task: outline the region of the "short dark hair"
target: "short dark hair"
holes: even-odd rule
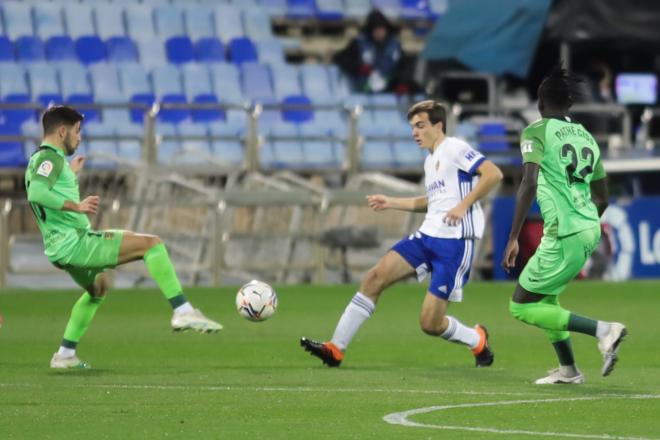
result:
[[[575,100],[581,97],[582,93],[580,88],[582,81],[572,75],[563,66],[563,62],[556,65],[551,73],[540,84],[538,90],[538,94],[546,107],[551,107],[555,109],[567,110]]]
[[[410,107],[407,114],[407,120],[409,121],[416,115],[420,113],[427,113],[430,122],[434,125],[442,121],[442,129],[443,133],[446,133],[446,110],[442,104],[433,100],[425,100],[417,103]]]
[[[44,135],[48,135],[58,128],[59,126],[64,125],[71,127],[84,119],[84,116],[76,110],[67,106],[52,106],[45,111],[42,118],[42,124],[44,132]]]

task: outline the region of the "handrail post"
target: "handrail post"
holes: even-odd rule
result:
[[[155,102],[149,110],[144,113],[144,136],[142,154],[142,158],[147,165],[151,166],[156,164],[158,159],[158,155],[155,136],[155,121],[160,109],[159,103]]]
[[[360,151],[359,118],[363,111],[363,107],[358,104],[353,109],[348,109],[349,115],[349,130],[347,142],[347,170],[349,178],[358,173],[359,172],[360,156]]]
[[[219,286],[222,278],[222,271],[224,268],[224,243],[228,237],[226,237],[224,230],[224,218],[227,204],[225,200],[220,200],[217,204],[214,212],[213,223],[213,234],[212,243],[213,249],[211,253],[212,257],[211,266],[212,281],[214,286]]]
[[[247,109],[248,117],[248,130],[246,138],[246,167],[248,172],[256,172],[259,168],[259,145],[258,124],[258,120],[263,110],[262,105],[257,103],[252,109]]]
[[[4,202],[0,211],[0,288],[6,288],[6,275],[8,271],[9,263],[9,215],[12,209],[12,202],[8,197]]]

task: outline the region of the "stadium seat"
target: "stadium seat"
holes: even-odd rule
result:
[[[337,142],[331,141],[332,140],[314,139],[323,136],[330,136],[331,134],[327,128],[322,125],[318,125],[313,122],[300,125],[300,131],[302,138],[302,142],[303,152],[307,166],[311,168],[341,168],[342,158],[338,153]]]
[[[166,53],[168,61],[175,64],[182,64],[192,62],[194,58],[193,47],[191,40],[188,36],[175,36],[166,40]]]
[[[155,99],[147,74],[143,66],[139,64],[124,64],[118,66],[119,78],[123,96],[133,103],[146,105],[150,107],[154,103]],[[131,110],[131,121],[137,123],[142,123],[144,118],[144,110],[139,108],[135,108]]]
[[[114,64],[106,63],[98,63],[88,67],[88,71],[90,76],[91,87],[96,100],[101,103],[108,103],[121,102],[127,100],[129,96],[123,98],[118,75],[117,68]]]
[[[231,40],[228,45],[228,49],[229,59],[236,64],[241,64],[247,62],[257,61],[258,57],[256,48],[251,40],[245,37],[239,37]]]
[[[117,135],[117,149],[119,157],[123,159],[132,161],[137,164],[142,158],[142,140],[144,136],[144,128],[136,124],[124,123],[122,124],[114,124]]]
[[[271,75],[273,82],[273,87],[276,99],[282,99],[286,96],[291,95],[302,95],[302,90],[299,79],[299,73],[296,66],[285,64],[275,64],[270,66]]]
[[[285,97],[282,102],[283,107],[282,110],[282,119],[284,122],[288,122],[296,124],[301,124],[310,121],[314,119],[314,113],[311,106],[311,102],[309,98],[303,95],[294,95]],[[287,108],[287,106],[294,106],[291,108]]]
[[[330,133],[333,135],[342,139],[346,139],[348,129],[346,120],[343,118],[340,110],[321,109],[319,110],[315,110],[314,119],[310,123],[315,125],[324,127],[324,133]]]
[[[180,139],[180,147],[185,153],[178,159],[177,164],[184,164],[209,165],[208,159],[211,155],[210,143],[208,138],[207,127],[201,124],[183,123],[178,126],[178,132]]]
[[[138,40],[137,42],[140,58],[140,63],[145,67],[149,69],[159,66],[165,65],[167,63],[166,59],[165,48],[163,41],[156,37],[154,37],[148,40]]]
[[[156,132],[158,140],[157,151],[157,163],[164,165],[175,165],[180,155],[181,149],[177,132],[176,126],[170,123],[159,122],[156,126]]]
[[[18,104],[31,102],[29,88],[24,68],[18,64],[0,63],[0,100],[5,103],[13,103]],[[25,121],[35,119],[36,114],[34,110],[28,109],[3,109],[2,114],[6,123],[19,125]]]
[[[45,48],[40,38],[33,36],[22,36],[17,39],[14,44],[16,57],[17,61],[22,62],[36,62],[45,60]]]
[[[148,4],[136,4],[127,4],[124,10],[127,32],[130,37],[135,40],[140,42],[149,40],[154,38],[156,34],[152,17],[152,5]]]
[[[213,18],[213,9],[210,7],[202,5],[186,5],[183,13],[185,29],[186,30],[185,34],[192,40],[196,40],[203,38],[215,37],[215,32]]]
[[[75,104],[94,104],[94,97],[87,76],[87,71],[84,67],[77,63],[64,63],[58,66],[61,92],[65,102],[70,103],[79,108],[79,110],[85,117],[85,122],[101,120],[98,110],[92,107],[79,106]]]
[[[239,9],[231,5],[219,5],[214,8],[214,12],[216,27],[216,32],[221,41],[228,42],[232,39],[242,37],[245,35],[242,24],[241,14]]]
[[[221,123],[209,124],[209,130],[212,141],[211,144],[211,151],[217,160],[221,161],[232,167],[239,167],[241,168],[245,166],[245,153],[241,138],[242,134],[239,127],[231,124]]]
[[[337,98],[334,94],[331,86],[328,73],[324,66],[319,64],[305,64],[300,67],[301,80],[304,94],[306,95],[316,103],[321,104],[333,104],[337,102]]]
[[[401,0],[372,0],[372,7],[379,10],[387,17],[392,20],[397,20],[401,15],[402,9]]]
[[[208,69],[204,65],[190,64],[182,68],[183,81],[185,93],[189,102],[209,104],[216,104],[219,102],[213,90]],[[213,109],[194,109],[190,111],[194,122],[209,122],[225,119],[224,111]]]
[[[104,43],[98,36],[92,35],[88,36],[83,36],[78,38],[75,43],[76,51],[79,60],[84,64],[88,65],[106,60],[106,49]]]
[[[363,20],[368,14],[372,8],[371,0],[351,0],[346,2],[345,13],[348,17],[356,19]]]
[[[70,36],[54,36],[47,39],[45,49],[46,57],[49,62],[77,61],[75,45]]]
[[[14,47],[11,41],[4,35],[0,35],[0,63],[7,62],[13,63],[15,60]]]
[[[343,19],[344,15],[344,6],[342,0],[316,0],[316,6],[317,10],[316,15],[320,20],[325,21],[334,21]]]
[[[67,29],[66,35],[74,39],[83,36],[96,34],[94,24],[92,6],[88,4],[76,4],[75,7],[62,7]]]
[[[271,126],[268,136],[268,141],[271,145],[273,150],[275,161],[276,168],[291,169],[298,169],[305,168],[305,160],[302,149],[299,132],[297,126],[290,124],[279,124]]]
[[[15,140],[0,140],[0,167],[7,168],[15,168],[24,167],[27,163],[26,156],[22,142]],[[19,126],[14,124],[0,124],[0,136],[21,136],[21,131]]]
[[[45,3],[38,3],[33,5],[33,18],[36,34],[37,35],[44,40],[54,36],[61,36],[66,34],[63,21],[61,8],[59,4]]]
[[[350,89],[349,82],[345,75],[341,72],[337,65],[332,64],[327,66],[327,71],[330,78],[330,82],[335,96],[340,100],[344,99],[352,93]]]
[[[61,104],[63,100],[57,80],[57,72],[54,66],[44,63],[35,63],[27,66],[27,75],[30,86],[32,100],[38,102],[45,107],[51,104]]]
[[[112,63],[135,62],[139,62],[139,56],[137,47],[133,41],[129,38],[124,36],[115,36],[107,39],[105,43],[108,61]]]
[[[194,45],[194,54],[196,62],[204,62],[208,63],[213,62],[225,62],[225,49],[220,40],[214,37],[203,37],[196,41]]]
[[[270,18],[264,10],[260,8],[252,8],[243,10],[243,23],[245,31],[245,35],[254,41],[259,42],[263,40],[270,40],[274,38]]]
[[[480,124],[477,129],[478,142],[476,148],[483,153],[490,153],[505,152],[509,150],[509,145],[506,138],[507,134],[506,125],[502,122],[494,121]]]
[[[401,18],[414,20],[415,19],[422,19],[431,18],[432,16],[431,12],[429,8],[429,2],[426,0],[401,0],[401,11],[400,9]]]
[[[311,19],[316,17],[316,11],[315,0],[287,0],[287,17],[294,19]]]
[[[165,39],[177,36],[182,36],[186,34],[183,24],[182,10],[178,6],[164,5],[159,5],[154,7],[154,18],[157,35],[163,39]]]
[[[288,7],[287,0],[260,0],[261,7],[271,16],[276,17],[285,17]]]
[[[97,3],[93,5],[95,21],[97,28],[97,35],[101,38],[105,40],[112,37],[125,36],[126,32],[124,27],[123,10],[115,4],[105,3]]]
[[[283,45],[278,39],[272,38],[267,40],[257,41],[256,45],[259,61],[262,63],[273,65],[282,64],[286,63],[285,55]]]
[[[112,126],[107,124],[93,123],[83,124],[83,132],[87,141],[88,153],[90,159],[89,166],[93,168],[105,169],[115,167],[117,163],[118,152],[116,138],[116,129]]]
[[[396,167],[396,164],[393,153],[391,143],[378,127],[364,127],[361,131],[361,135],[364,141],[362,145],[360,161],[361,167],[365,169],[392,169]]]
[[[182,87],[180,75],[178,69],[171,65],[167,65],[154,68],[152,74],[152,79],[156,98],[163,104],[170,103],[183,104],[187,102]],[[190,111],[187,109],[168,109],[162,107],[158,115],[160,121],[171,123],[179,123],[190,116]]]
[[[213,90],[220,101],[228,104],[241,105],[245,103],[246,99],[243,95],[239,71],[235,65],[227,63],[217,63],[210,66],[211,79],[213,86]]]
[[[394,161],[397,168],[401,168],[421,170],[424,164],[425,158],[425,154],[414,142],[401,140],[395,140],[392,145]]]
[[[246,62],[240,66],[242,74],[242,88],[244,96],[254,101],[274,100],[274,94],[272,89],[270,77],[267,66],[254,62]]]
[[[4,17],[5,29],[5,33],[11,40],[16,41],[20,36],[33,36],[33,27],[31,10],[31,6],[26,2],[15,2],[2,2],[2,8]]]

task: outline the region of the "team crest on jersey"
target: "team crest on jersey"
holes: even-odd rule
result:
[[[53,163],[51,161],[45,160],[47,161],[42,162],[38,169],[36,173],[41,176],[48,177],[52,171],[53,167]]]
[[[533,145],[533,141],[531,140],[524,140],[521,144],[521,151],[523,154],[528,153],[532,153],[533,149],[532,150]]]

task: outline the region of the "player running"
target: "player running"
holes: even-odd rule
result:
[[[81,140],[81,124],[84,116],[74,109],[66,106],[56,106],[48,109],[42,118],[44,137],[39,148],[30,158],[25,175],[28,200],[33,211],[44,240],[45,254],[55,266],[68,272],[75,282],[86,291],[74,305],[59,349],[53,356],[50,363],[51,368],[89,368],[88,364],[80,360],[76,355],[77,344],[88,328],[98,308],[104,299],[108,285],[106,269],[143,258],[149,272],[175,311],[170,322],[175,331],[193,330],[201,332],[215,332],[223,328],[220,324],[207,318],[187,301],[164,244],[158,236],[117,230],[92,231],[87,215],[96,214],[100,200],[96,194],[80,200],[78,180],[76,174],[83,168],[84,158],[80,156],[73,158],[70,165],[65,156],[73,156]]]
[[[395,244],[365,276],[358,291],[346,308],[337,325],[331,341],[322,343],[302,338],[300,342],[302,347],[331,367],[339,366],[350,342],[358,330],[373,313],[377,302],[384,289],[398,281],[416,274],[420,281],[430,273],[431,281],[421,308],[420,325],[426,334],[465,345],[473,351],[477,368],[493,364],[494,355],[489,346],[486,328],[478,324],[473,328],[466,326],[454,317],[445,315],[450,302],[461,302],[463,295],[463,289],[469,277],[475,239],[481,238],[484,227],[484,218],[479,200],[490,192],[503,178],[499,168],[464,142],[456,138],[446,136],[446,111],[440,103],[428,100],[413,105],[407,115],[415,142],[429,153],[424,164],[426,195],[414,198],[398,198],[381,195],[367,196],[368,205],[376,211],[394,209],[427,213],[424,222],[418,231]]]
[[[536,195],[544,221],[543,237],[539,246],[522,271],[510,304],[510,311],[516,319],[543,329],[555,349],[560,366],[545,377],[536,380],[536,384],[579,384],[584,382],[584,377],[575,364],[569,330],[598,337],[598,346],[603,356],[602,375],[608,376],[615,366],[619,345],[626,334],[626,328],[621,323],[598,321],[577,315],[561,307],[558,300],[559,295],[579,272],[600,241],[600,217],[607,206],[608,194],[605,171],[602,164],[598,145],[591,134],[580,124],[572,121],[567,115],[576,89],[576,82],[560,65],[540,85],[538,91],[538,106],[542,119],[531,124],[521,134],[521,148],[524,165],[523,176],[518,193],[513,223],[502,264],[507,271],[514,267],[519,250],[517,240],[527,214]]]

